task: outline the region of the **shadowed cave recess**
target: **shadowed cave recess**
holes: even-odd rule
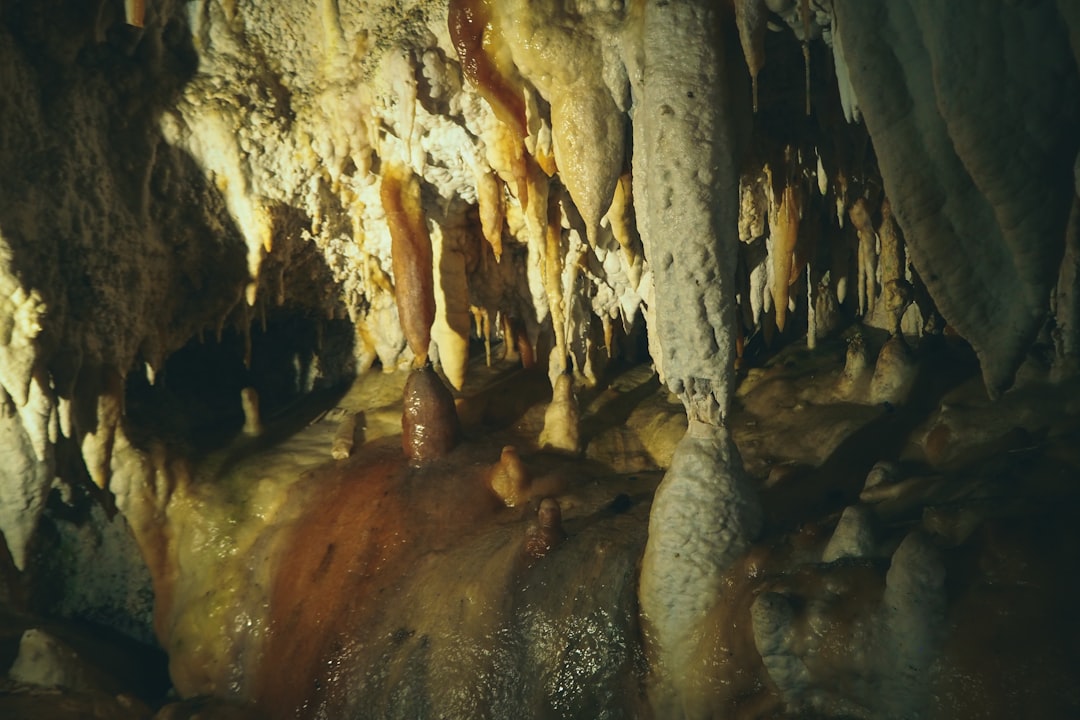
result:
[[[273,4],[238,0],[0,0],[0,718],[1072,718],[1080,715],[1080,625],[1074,618],[1080,556],[1080,6],[1070,0],[287,0]]]

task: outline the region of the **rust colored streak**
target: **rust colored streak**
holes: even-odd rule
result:
[[[433,283],[433,252],[421,203],[419,183],[408,168],[390,167],[383,174],[380,195],[389,226],[392,244],[391,249],[395,286],[395,295],[401,326],[410,349],[420,359],[426,358],[430,343],[431,329],[435,315],[435,301]]]
[[[449,4],[448,19],[450,38],[461,61],[463,76],[476,87],[500,120],[508,125],[519,139],[526,136],[526,116],[522,90],[519,83],[507,76],[491,53],[490,48],[502,46],[500,34],[491,21],[490,0],[451,0]]]
[[[352,679],[369,671],[380,659],[369,650],[382,640],[380,619],[424,556],[452,546],[492,515],[495,505],[482,475],[486,468],[473,452],[429,469],[409,469],[389,441],[309,478],[312,495],[284,541],[287,552],[272,571],[268,631],[256,688],[257,706],[264,718],[349,717],[342,709],[355,700]]]
[[[292,531],[291,550],[277,569],[271,595],[270,620],[265,657],[272,659],[262,664],[258,697],[260,708],[268,717],[297,717],[319,699],[317,688],[322,687],[327,658],[334,656],[334,642],[352,628],[364,626],[363,619],[373,611],[380,587],[393,580],[382,570],[401,565],[394,562],[402,552],[407,515],[405,505],[395,486],[401,481],[401,461],[385,458],[364,468],[362,482],[321,478],[326,486]]]

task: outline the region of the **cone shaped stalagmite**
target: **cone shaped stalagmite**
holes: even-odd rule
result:
[[[454,448],[460,439],[460,425],[452,395],[430,364],[412,371],[406,382],[403,395],[402,444],[406,456],[411,464],[420,465],[444,456]]]

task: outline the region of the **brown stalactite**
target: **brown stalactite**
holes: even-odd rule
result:
[[[431,329],[435,316],[435,303],[433,283],[433,251],[424,213],[420,203],[420,189],[418,181],[409,170],[402,168],[387,168],[383,174],[380,195],[390,229],[395,293],[401,325],[410,348],[420,363],[426,358],[431,340]]]

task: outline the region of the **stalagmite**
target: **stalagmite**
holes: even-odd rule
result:
[[[888,403],[899,405],[905,403],[913,390],[918,370],[916,359],[902,335],[894,335],[883,345],[878,357],[870,385],[870,402],[875,403]]]
[[[561,374],[556,380],[553,386],[553,395],[544,417],[544,426],[539,439],[540,446],[577,454],[580,450],[579,427],[579,415],[577,401],[574,395],[572,378],[566,374]]]
[[[661,683],[650,694],[658,716],[671,718],[695,716],[696,690],[685,681],[692,669],[702,620],[723,592],[722,573],[744,552],[761,529],[762,517],[759,501],[748,477],[744,474],[738,452],[726,428],[692,419],[686,433],[676,448],[666,475],[655,495],[649,523],[649,538],[642,564],[639,594],[645,626]]]
[[[433,285],[433,254],[430,237],[421,203],[419,182],[407,167],[391,166],[384,169],[380,194],[391,234],[395,297],[402,329],[410,348],[420,362],[427,357],[435,313],[435,301]]]
[[[823,552],[822,561],[828,563],[845,558],[861,558],[870,556],[875,548],[875,540],[872,525],[872,513],[863,505],[851,505],[844,510],[830,539]]]
[[[453,397],[433,368],[429,364],[411,371],[403,391],[402,444],[405,455],[412,465],[422,465],[446,455],[456,446],[460,438],[460,428]]]
[[[941,554],[921,530],[910,533],[901,543],[893,555],[886,579],[882,605],[882,623],[887,629],[889,643],[893,649],[890,659],[891,672],[885,673],[881,687],[880,705],[890,717],[914,717],[925,716],[930,693],[929,679],[939,655],[947,626],[947,607],[948,597],[945,585],[946,571]]]
[[[515,447],[511,446],[506,446],[502,449],[499,461],[493,466],[488,476],[488,484],[493,493],[508,507],[515,507],[520,505],[528,499],[530,486],[530,476]]]
[[[531,559],[539,559],[545,556],[567,537],[562,525],[561,507],[557,500],[550,498],[545,498],[541,501],[537,514],[536,522],[530,525],[526,530],[525,552]]]
[[[348,458],[352,453],[355,442],[358,425],[362,426],[363,412],[347,412],[343,414],[333,438],[331,449],[331,456],[336,460],[343,460]]]
[[[263,427],[260,409],[259,395],[255,388],[251,387],[246,387],[241,390],[241,402],[244,418],[243,432],[247,435],[256,436],[261,435],[263,431]]]

